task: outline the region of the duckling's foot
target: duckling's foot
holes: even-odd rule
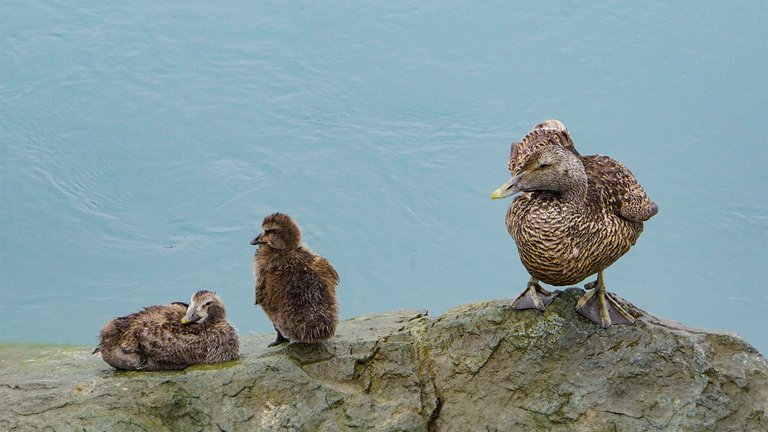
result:
[[[594,288],[583,295],[578,301],[576,305],[577,312],[606,329],[613,324],[632,324],[635,320],[621,305],[601,288]],[[594,282],[584,286],[586,287],[598,285]]]
[[[279,330],[276,329],[277,335],[276,340],[271,343],[267,347],[271,347],[279,345],[285,342],[286,342],[290,341],[282,335]]]
[[[522,310],[535,308],[542,312],[544,312],[546,308],[557,296],[562,291],[558,290],[552,292],[548,291],[543,288],[534,280],[529,282],[527,289],[512,302],[512,308]]]
[[[146,356],[142,355],[140,358],[139,362],[136,367],[136,370],[141,370],[146,369],[148,360]]]

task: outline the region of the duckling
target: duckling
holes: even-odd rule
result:
[[[519,194],[511,203],[506,216],[507,229],[517,245],[521,260],[531,277],[526,290],[511,303],[514,309],[536,308],[542,311],[551,303],[559,291],[550,292],[540,287],[539,282],[560,286],[575,284],[597,272],[597,280],[586,285],[587,293],[578,300],[576,308],[579,313],[606,328],[613,324],[632,324],[634,319],[621,305],[606,292],[603,271],[627,252],[635,243],[643,230],[643,223],[658,213],[658,207],[648,197],[630,170],[616,160],[603,155],[581,156],[576,149],[565,126],[557,120],[549,120],[534,127],[521,142],[512,144],[508,165],[512,178],[492,193],[492,198],[497,199]]]
[[[335,290],[339,280],[337,272],[325,258],[316,254],[301,242],[301,233],[297,224],[287,214],[275,213],[263,219],[261,234],[251,241],[251,245],[258,245],[252,264],[255,281],[255,304],[261,306],[273,324],[277,334],[276,340],[268,346],[273,346],[289,341],[305,343],[313,343],[330,339],[335,333],[335,329],[338,322],[338,306],[336,301]]]
[[[236,330],[227,322],[225,308],[222,300],[215,292],[204,290],[194,293],[189,305],[177,301],[166,306],[156,305],[150,306],[141,311],[111,320],[100,331],[100,343],[92,353],[100,352],[104,361],[116,369],[153,371],[160,370],[179,370],[194,364],[223,362],[236,359],[239,355],[239,340]]]

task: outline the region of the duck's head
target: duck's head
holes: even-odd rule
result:
[[[568,131],[564,124],[560,121],[556,119],[550,119],[545,121],[534,126],[531,130],[545,129],[549,129],[561,132],[568,133]]]
[[[583,164],[578,156],[570,150],[558,145],[551,145],[531,153],[517,173],[510,178],[507,182],[493,192],[491,196],[492,199],[499,199],[522,192],[545,191],[550,191],[563,194],[586,191],[587,179]]]
[[[193,295],[185,316],[180,320],[181,324],[200,324],[220,320],[225,318],[226,314],[225,308],[222,300],[215,292],[204,290],[197,292]]]
[[[281,213],[276,213],[266,217],[262,224],[262,233],[251,241],[251,245],[265,245],[274,249],[281,250],[286,249],[288,250],[298,248],[301,243],[301,233],[299,227],[288,215]]]

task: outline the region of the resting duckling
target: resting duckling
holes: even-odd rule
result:
[[[226,313],[223,302],[215,292],[204,290],[194,294],[189,305],[179,302],[163,306],[156,305],[147,307],[142,311],[111,320],[101,329],[99,346],[92,352],[100,352],[104,361],[116,369],[127,370],[179,370],[194,364],[223,362],[239,358],[239,342],[237,332],[226,320]]]
[[[339,275],[326,259],[316,254],[301,243],[301,234],[298,225],[286,214],[276,213],[264,218],[262,225],[263,232],[251,241],[251,245],[258,245],[252,264],[255,280],[255,304],[260,305],[274,325],[277,335],[276,340],[268,346],[273,346],[289,341],[312,343],[330,339],[334,334],[338,319],[338,307],[334,291],[339,281]]]
[[[534,127],[520,143],[513,143],[508,166],[513,178],[492,193],[492,198],[497,199],[520,193],[511,203],[506,218],[507,229],[517,245],[521,260],[531,276],[527,289],[511,304],[516,309],[536,308],[543,311],[556,295],[542,288],[539,281],[558,286],[574,284],[597,272],[597,280],[585,286],[589,291],[578,300],[576,308],[579,313],[606,328],[612,324],[631,324],[635,320],[605,290],[603,271],[629,250],[633,246],[643,230],[643,222],[658,213],[657,205],[651,201],[629,169],[615,160],[603,155],[581,156],[576,150],[565,126],[557,120],[550,120]]]

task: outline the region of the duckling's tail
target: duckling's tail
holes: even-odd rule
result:
[[[299,341],[303,343],[313,343],[328,340],[335,335],[336,321],[333,317],[323,314],[319,314],[309,318],[302,324],[298,330]]]

